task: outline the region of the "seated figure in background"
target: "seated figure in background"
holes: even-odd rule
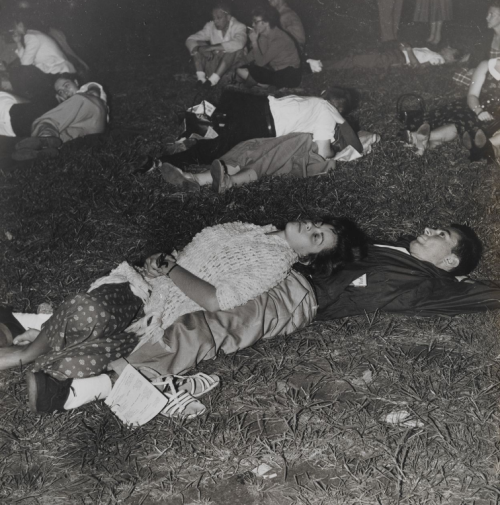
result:
[[[247,40],[247,29],[245,25],[231,16],[230,3],[223,1],[217,1],[212,10],[212,21],[208,22],[200,31],[188,37],[186,41],[186,46],[193,58],[197,77],[197,85],[206,87],[215,86],[226,72],[237,67],[244,62],[244,53]]]
[[[269,4],[279,12],[279,19],[280,27],[293,38],[298,45],[300,50],[303,51],[306,43],[306,34],[301,20],[297,13],[290,8],[285,0],[269,0]]]
[[[261,85],[271,85],[277,88],[299,86],[301,81],[301,62],[299,53],[292,37],[279,28],[279,15],[275,8],[268,6],[257,7],[252,13],[253,17],[253,29],[248,33],[252,48],[247,57],[249,64],[236,70],[238,75],[248,86]]]
[[[19,59],[19,65],[12,64],[9,68],[9,77],[13,93],[29,100],[36,100],[42,97],[53,96],[53,86],[58,74],[70,73],[75,74],[76,70],[55,40],[40,31],[27,29],[23,22],[15,23],[13,39],[17,46],[16,53]]]

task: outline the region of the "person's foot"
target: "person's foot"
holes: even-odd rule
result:
[[[416,148],[417,150],[416,155],[422,156],[426,149],[429,141],[430,135],[430,127],[429,123],[423,123],[416,132],[411,133],[412,139],[412,143]]]
[[[43,372],[34,372],[28,371],[26,376],[28,395],[28,401],[30,410],[35,413],[51,413],[64,411],[64,405],[69,397],[71,385],[74,379],[69,379],[61,381],[55,379],[49,375]]]
[[[40,332],[40,331],[32,328],[16,336],[13,340],[13,345],[16,346],[22,346],[27,345],[33,342],[38,336]]]
[[[226,165],[223,160],[213,160],[210,171],[212,176],[212,190],[219,194],[223,193],[232,186],[231,178],[228,174]]]
[[[163,163],[159,168],[163,178],[167,182],[174,185],[179,186],[185,192],[191,193],[200,191],[200,185],[192,178],[191,174],[187,174],[178,168],[168,163]]]
[[[50,148],[55,149],[59,148],[63,144],[62,140],[58,137],[52,136],[36,136],[34,137],[28,137],[18,142],[15,147],[16,150],[28,149],[33,150],[42,150]]]

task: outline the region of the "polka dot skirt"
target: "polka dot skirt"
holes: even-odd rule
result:
[[[131,292],[128,283],[103,285],[90,293],[76,295],[65,300],[52,316],[42,327],[41,331],[47,334],[52,351],[38,358],[35,362],[33,370],[46,372],[57,379],[80,378],[96,375],[104,371],[109,363],[123,356],[127,356],[136,346],[138,339],[135,334],[124,332],[142,306],[142,301]]]

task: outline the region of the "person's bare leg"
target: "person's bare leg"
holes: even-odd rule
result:
[[[48,352],[51,348],[48,339],[47,332],[42,331],[33,342],[23,347],[13,346],[0,349],[0,370],[6,370],[21,365],[25,365],[34,361],[40,356]]]
[[[428,147],[432,149],[446,142],[449,142],[456,139],[458,135],[458,132],[454,124],[449,124],[437,128],[434,130],[432,130],[429,138]]]
[[[201,186],[208,185],[212,184],[212,177],[210,171],[203,171],[205,172],[195,173],[188,173],[184,172],[187,177],[190,177],[197,182]]]
[[[244,169],[238,173],[234,175],[229,175],[233,186],[236,186],[256,181],[258,178],[257,173],[252,169]]]
[[[430,23],[431,29],[430,35],[428,39],[427,38],[427,42],[432,43],[434,43],[435,34],[436,30],[436,23],[432,22],[434,23]]]
[[[441,34],[443,21],[438,21],[432,24],[435,25],[434,32],[434,36],[432,41],[431,42],[435,44],[439,44],[441,40]]]

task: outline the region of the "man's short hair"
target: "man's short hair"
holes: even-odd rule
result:
[[[349,114],[353,110],[355,101],[352,93],[349,89],[333,86],[325,90],[320,97],[332,103],[339,112],[344,116]]]
[[[229,1],[225,0],[219,0],[214,3],[212,8],[212,12],[215,10],[219,9],[230,15],[232,12],[232,5]]]
[[[453,275],[458,276],[467,275],[473,271],[477,266],[481,258],[483,247],[481,241],[475,232],[468,226],[454,223],[449,226],[457,232],[460,238],[456,246],[452,249],[452,253],[456,255],[459,260],[459,265],[450,271]]]
[[[492,7],[500,9],[500,0],[490,0],[489,3],[489,7]]]
[[[253,17],[260,17],[264,22],[268,22],[271,28],[279,26],[280,21],[280,17],[279,12],[268,4],[263,4],[253,9],[252,14]]]

